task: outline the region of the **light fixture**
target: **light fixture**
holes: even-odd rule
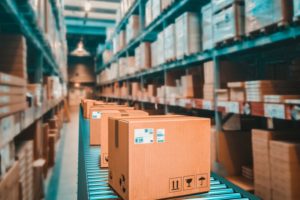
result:
[[[80,86],[80,83],[76,83],[73,85],[77,88],[81,87]]]
[[[84,6],[84,8],[85,12],[89,12],[91,9],[91,3],[89,1],[85,1]]]
[[[78,44],[76,49],[71,52],[71,55],[74,56],[81,57],[85,57],[90,56],[90,54],[84,47],[83,39],[81,37],[81,39]]]

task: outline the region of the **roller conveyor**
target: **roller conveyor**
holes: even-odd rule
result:
[[[108,184],[108,169],[99,169],[99,163],[100,147],[93,147],[89,146],[89,121],[84,119],[80,111],[80,121],[79,156],[79,165],[78,188],[78,195],[79,199],[99,200],[104,199],[120,199],[110,188]],[[231,183],[225,179],[219,176],[214,173],[211,173],[211,188],[210,192],[202,194],[198,194],[186,197],[182,197],[181,199],[218,200],[227,200],[231,199],[238,200],[247,200],[258,199],[253,195],[239,188]]]

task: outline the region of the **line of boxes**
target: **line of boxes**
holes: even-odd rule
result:
[[[98,101],[94,101],[92,106],[86,106],[86,102],[91,102],[94,100],[82,100],[83,113],[89,113],[90,127],[90,145],[101,145],[100,167],[109,167],[109,185],[124,199],[130,199],[134,198],[141,199],[153,199],[168,198],[205,192],[209,191],[210,185],[210,119],[175,115],[164,115],[150,116],[147,112],[120,105],[111,105]],[[162,183],[161,187],[157,188],[157,182]],[[152,176],[144,180],[148,173]],[[170,163],[174,166],[170,169]]]

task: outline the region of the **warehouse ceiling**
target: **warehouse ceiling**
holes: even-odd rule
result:
[[[105,41],[106,28],[113,27],[115,23],[116,11],[120,4],[120,0],[64,0],[65,6],[64,13],[65,21],[67,28],[67,34],[69,49],[70,50],[74,49],[82,37],[83,41],[87,46],[86,48],[92,51],[92,55],[95,51],[99,43],[104,43]]]

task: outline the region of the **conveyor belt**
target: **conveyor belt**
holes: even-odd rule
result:
[[[79,150],[83,150],[83,152],[78,156],[82,156],[79,159],[79,183],[78,196],[81,199],[97,200],[106,199],[118,199],[118,197],[110,188],[108,184],[108,169],[99,169],[99,163],[100,147],[90,147],[88,143],[89,139],[89,121],[82,118],[82,113],[80,116],[80,146]],[[211,189],[209,193],[200,194],[186,197],[183,199],[194,199],[217,200],[226,200],[228,199],[243,200],[258,199],[253,195],[244,191],[236,186],[229,182],[225,179],[216,175],[217,174],[211,173]]]

